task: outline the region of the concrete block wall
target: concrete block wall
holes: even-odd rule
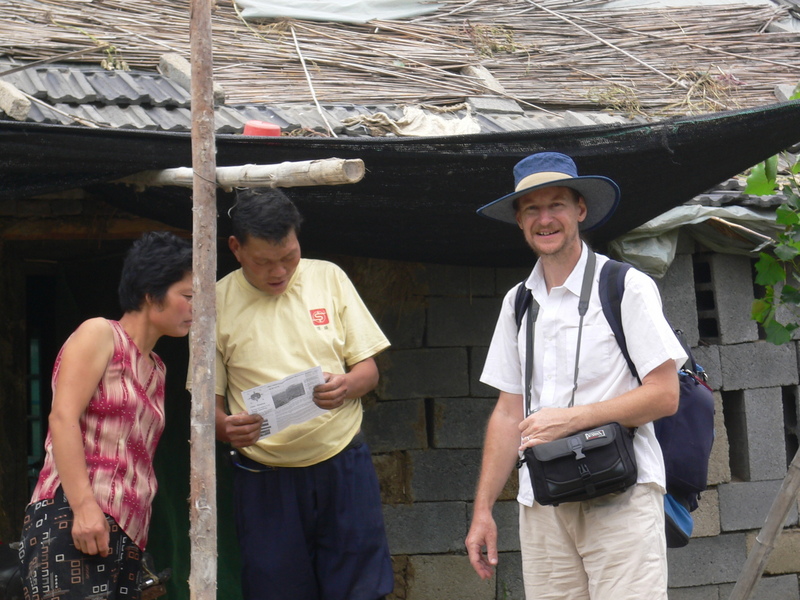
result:
[[[408,284],[402,302],[368,292],[369,280],[357,285],[394,346],[378,358],[382,378],[377,390],[366,399],[364,427],[381,481],[386,522],[396,573],[396,587],[391,599],[421,599],[454,600],[523,598],[517,526],[516,477],[513,473],[494,511],[499,530],[500,564],[493,579],[481,582],[471,569],[462,543],[469,527],[486,421],[494,406],[496,391],[477,381],[505,291],[526,277],[529,269],[499,269],[385,263],[389,277],[395,268]],[[694,538],[686,548],[669,550],[670,599],[727,598],[786,473],[787,462],[797,449],[800,432],[800,383],[796,342],[776,347],[759,339],[759,329],[748,318],[753,297],[752,268],[749,257],[711,253],[693,244],[683,244],[666,276],[659,281],[665,313],[673,326],[682,330],[699,363],[707,370],[716,401],[716,436],[709,468],[709,485],[695,514]],[[799,600],[800,536],[797,510],[793,510],[754,597]]]

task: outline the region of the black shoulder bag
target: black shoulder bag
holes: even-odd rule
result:
[[[636,483],[637,468],[633,447],[633,439],[635,431],[614,422],[525,449],[517,467],[527,464],[533,487],[535,500],[542,505],[557,505],[561,503],[581,501],[624,490]],[[577,342],[573,388],[569,406],[573,407],[578,381],[579,362],[583,321],[588,306],[595,272],[596,258],[594,252],[589,249],[579,303],[580,318]],[[526,334],[526,357],[525,416],[531,415],[534,328],[539,309],[538,303],[531,297]]]

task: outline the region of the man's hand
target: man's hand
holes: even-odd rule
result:
[[[347,396],[348,388],[347,376],[344,374],[339,374],[323,373],[325,383],[319,385],[314,388],[313,400],[320,409],[329,410],[337,408],[343,404]]]
[[[226,415],[224,422],[224,429],[227,439],[234,448],[243,448],[255,444],[259,438],[261,425],[263,418],[257,414],[250,414],[244,412],[234,415]]]
[[[491,578],[498,563],[497,540],[497,529],[496,524],[490,512],[486,514],[474,514],[470,530],[465,542],[471,564],[478,575],[483,579]],[[484,546],[486,550],[485,555],[483,551]]]
[[[519,425],[521,437],[521,444],[519,450],[523,452],[525,448],[565,437],[580,430],[575,424],[573,418],[578,412],[573,408],[545,408],[534,412],[522,421]]]
[[[92,497],[73,511],[74,519],[71,533],[75,547],[84,554],[93,555],[99,554],[103,557],[110,555],[110,528],[102,509]]]

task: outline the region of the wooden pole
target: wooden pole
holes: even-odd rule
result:
[[[193,323],[191,337],[191,356],[192,394],[190,448],[190,522],[191,568],[189,582],[190,600],[215,600],[217,588],[217,521],[214,414],[215,402],[214,369],[216,312],[215,291],[217,252],[215,133],[213,92],[211,18],[212,0],[191,0],[190,36],[191,60],[192,166],[194,170],[193,187]]]
[[[305,161],[286,162],[270,165],[247,165],[216,168],[216,181],[219,186],[228,190],[234,187],[288,187],[349,184],[356,183],[362,179],[365,173],[365,167],[362,159],[348,159],[330,158]],[[143,171],[117,181],[141,188],[167,185],[187,187],[194,187],[194,169],[179,167],[157,171]]]
[[[750,598],[766,566],[770,554],[774,547],[789,513],[795,505],[800,487],[800,449],[793,458],[778,494],[774,501],[763,526],[759,533],[731,594],[730,600],[746,600]]]

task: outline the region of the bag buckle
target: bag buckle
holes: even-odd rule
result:
[[[572,452],[574,452],[576,460],[581,460],[586,457],[582,451],[582,444],[580,440],[576,435],[572,437],[568,438],[568,443]]]

